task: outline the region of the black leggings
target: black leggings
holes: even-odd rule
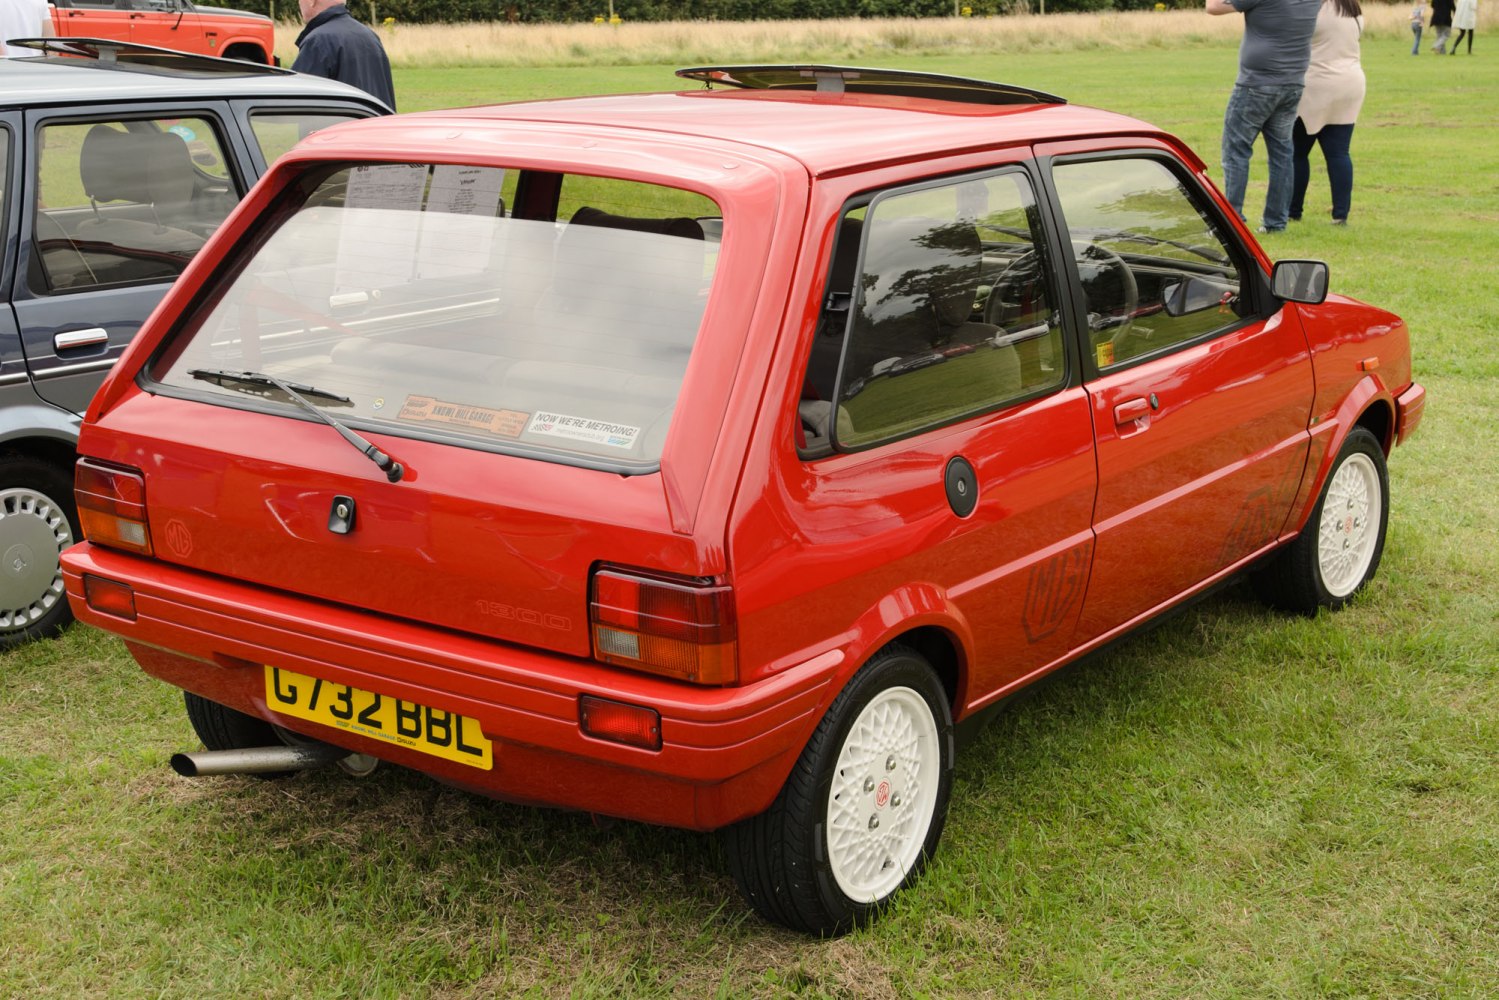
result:
[[[1457,55],[1457,50],[1466,35],[1467,39],[1467,48],[1468,54],[1471,54],[1473,37],[1477,29],[1458,29],[1458,33],[1456,39],[1452,44],[1450,54]]]

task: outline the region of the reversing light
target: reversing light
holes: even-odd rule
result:
[[[590,601],[590,621],[595,658],[607,663],[707,685],[733,684],[737,676],[737,645],[731,588],[711,581],[660,576],[604,566],[594,573]]]
[[[659,711],[645,707],[618,702],[584,694],[579,701],[580,727],[585,734],[598,738],[651,750],[660,750],[662,743]]]
[[[90,542],[147,555],[153,554],[146,511],[144,478],[139,470],[80,458],[75,468],[75,498],[81,526],[85,536]]]
[[[86,602],[89,608],[98,612],[133,621],[137,619],[133,589],[128,585],[91,574],[84,574],[83,580]]]

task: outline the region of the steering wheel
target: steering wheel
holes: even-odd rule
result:
[[[1130,268],[1120,255],[1099,244],[1079,240],[1073,242],[1074,255],[1085,290],[1109,271],[1116,273],[1123,299],[1117,311],[1101,317],[1105,322],[1100,328],[1117,327],[1112,339],[1116,340],[1130,328],[1139,302],[1138,285]],[[985,306],[984,321],[991,325],[1005,327],[1003,312],[1007,304],[1014,305],[1013,301],[1007,301],[1006,290],[1040,282],[1039,255],[1034,248],[1021,254],[1008,264],[995,280]],[[1084,268],[1089,261],[1095,262],[1096,273],[1091,279]],[[1090,313],[1094,313],[1094,297],[1089,295]]]
[[[1138,286],[1132,271],[1119,254],[1099,244],[1083,241],[1073,241],[1074,256],[1088,301],[1091,326],[1095,332],[1114,327],[1110,340],[1117,346],[1129,331],[1139,302]],[[1116,310],[1108,313],[1095,309],[1094,305],[1114,305],[1112,290],[1105,284],[1103,295],[1095,295],[1090,288],[1110,272],[1115,273],[1122,298]],[[1086,262],[1094,262],[1095,275],[1091,279],[1086,272]]]

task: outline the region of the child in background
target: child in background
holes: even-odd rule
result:
[[[1424,0],[1418,0],[1412,8],[1410,16],[1410,27],[1414,37],[1414,43],[1411,55],[1419,55],[1425,12]]]

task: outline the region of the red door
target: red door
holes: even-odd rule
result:
[[[1259,286],[1255,262],[1178,160],[1139,152],[1057,160],[1051,172],[1076,259],[1073,274],[1085,316],[1088,389],[1095,435],[1100,490],[1094,515],[1095,557],[1077,637],[1081,645],[1173,602],[1272,542],[1284,524],[1304,471],[1313,383],[1307,343],[1294,312],[1279,308]]]

